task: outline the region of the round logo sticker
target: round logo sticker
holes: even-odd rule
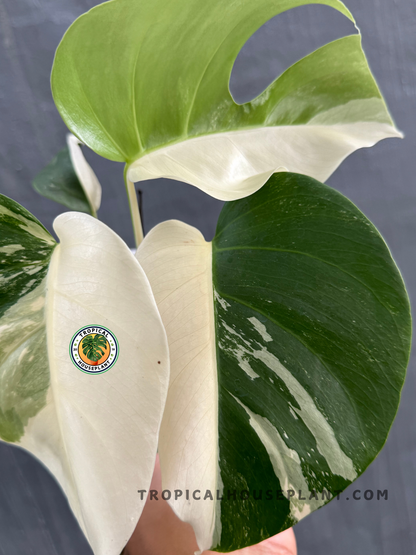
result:
[[[79,329],[74,335],[70,343],[70,357],[75,366],[84,373],[93,374],[100,374],[108,371],[116,363],[119,353],[119,345],[115,336],[109,329],[102,326],[94,325],[90,325]]]

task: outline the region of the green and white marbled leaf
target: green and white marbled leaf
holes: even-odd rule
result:
[[[255,544],[297,523],[362,474],[382,448],[398,407],[410,351],[411,325],[409,303],[403,281],[387,247],[377,230],[349,200],[330,188],[306,176],[278,172],[257,194],[225,205],[221,213],[213,242],[208,244],[196,229],[176,221],[162,223],[150,232],[136,254],[150,280],[168,336],[171,361],[171,378],[159,443],[163,488],[191,491],[189,501],[185,496],[169,501],[178,515],[193,525],[200,549],[231,551]],[[191,497],[194,490],[200,490],[201,501]],[[224,498],[217,501],[217,489]]]
[[[52,91],[58,110],[71,131],[101,156],[128,163],[127,177],[132,182],[161,177],[166,177],[189,183],[222,200],[232,200],[249,195],[260,188],[275,171],[282,170],[306,174],[325,181],[344,159],[358,148],[368,147],[387,137],[400,137],[372,75],[363,51],[359,34],[341,38],[319,49],[290,67],[256,98],[241,105],[235,102],[229,89],[230,75],[237,55],[250,36],[272,17],[299,6],[311,4],[322,4],[337,10],[353,22],[351,13],[340,0],[247,0],[225,2],[221,0],[113,0],[97,6],[76,20],[66,33],[58,47],[52,73]]]
[[[58,217],[53,224],[60,241],[59,245],[33,216],[12,200],[0,195],[0,438],[25,448],[42,461],[54,475],[67,495],[71,507],[96,555],[119,555],[134,530],[145,501],[138,498],[137,489],[149,487],[155,462],[158,434],[169,380],[169,362],[166,336],[149,283],[142,269],[123,241],[105,225],[89,215],[69,212]],[[81,372],[72,362],[69,355],[70,340],[80,328],[93,325],[105,326],[115,334],[119,344],[119,356],[114,366],[106,374],[90,375]]]
[[[30,418],[36,415],[45,405],[50,380],[47,359],[45,316],[46,277],[52,253],[57,244],[43,226],[28,212],[11,200],[1,196],[0,211],[0,436],[7,441],[19,441]]]

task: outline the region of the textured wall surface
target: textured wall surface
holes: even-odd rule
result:
[[[404,141],[396,139],[382,142],[373,149],[360,151],[351,156],[331,178],[329,183],[349,197],[374,222],[386,239],[404,276],[413,302],[416,297],[416,2],[412,0],[346,0],[363,34],[365,50],[397,125],[407,135]],[[92,0],[0,0],[0,135],[0,192],[12,197],[31,211],[50,229],[54,217],[61,212],[60,206],[41,198],[31,189],[30,181],[65,144],[65,128],[53,104],[49,86],[49,76],[55,48],[67,27],[80,14],[98,3]],[[332,554],[337,555],[414,555],[416,551],[416,406],[415,356],[412,358],[400,408],[385,448],[375,462],[341,499],[308,517],[295,527],[300,555]],[[47,471],[28,454],[18,449],[0,444],[0,555],[91,555],[91,551],[71,513],[63,494]],[[296,9],[269,22],[250,39],[237,59],[231,81],[231,89],[237,101],[250,100],[291,64],[328,41],[353,32],[353,27],[341,15],[326,7],[315,6]],[[147,231],[161,220],[177,218],[196,226],[210,239],[222,204],[192,187],[163,179],[141,185],[144,197],[144,224]],[[88,157],[103,185],[103,205],[99,216],[129,243],[133,242],[120,164],[107,162],[90,152]],[[355,490],[388,490],[388,500],[354,501],[351,493]]]

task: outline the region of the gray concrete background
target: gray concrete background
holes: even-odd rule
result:
[[[404,276],[412,299],[416,296],[416,192],[415,181],[416,159],[416,1],[410,0],[346,0],[363,34],[365,51],[397,124],[406,135],[405,141],[395,139],[382,142],[373,149],[360,151],[351,156],[331,178],[329,183],[352,199],[375,224],[385,237]],[[30,210],[50,229],[54,217],[63,210],[60,206],[37,196],[29,186],[32,179],[65,144],[65,128],[53,104],[49,86],[49,76],[55,48],[67,27],[77,16],[98,3],[92,0],[0,0],[0,122],[0,192],[13,198]],[[414,555],[416,551],[416,405],[415,360],[413,356],[399,411],[384,451],[343,498],[316,512],[295,527],[300,555],[334,554],[339,555]],[[40,464],[22,450],[0,444],[0,555],[92,555],[69,509],[65,498],[54,480]],[[231,81],[231,89],[237,101],[249,100],[261,91],[283,70],[313,49],[353,31],[352,24],[327,6],[299,7],[269,22],[250,39],[237,59]],[[145,227],[147,231],[161,220],[177,218],[196,226],[210,239],[222,204],[192,187],[165,180],[143,183]],[[99,216],[131,245],[133,241],[123,183],[121,164],[108,162],[89,152],[88,157],[103,185],[103,205]],[[388,501],[352,501],[353,489],[389,489]]]

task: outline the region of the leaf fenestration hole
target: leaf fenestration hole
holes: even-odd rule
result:
[[[295,8],[281,14],[268,21],[250,37],[243,47],[235,60],[230,79],[229,88],[234,101],[239,104],[243,104],[252,100],[264,91],[274,80],[295,63],[319,48],[341,37],[353,34],[357,31],[352,22],[342,14],[333,8],[322,5],[310,5]]]

